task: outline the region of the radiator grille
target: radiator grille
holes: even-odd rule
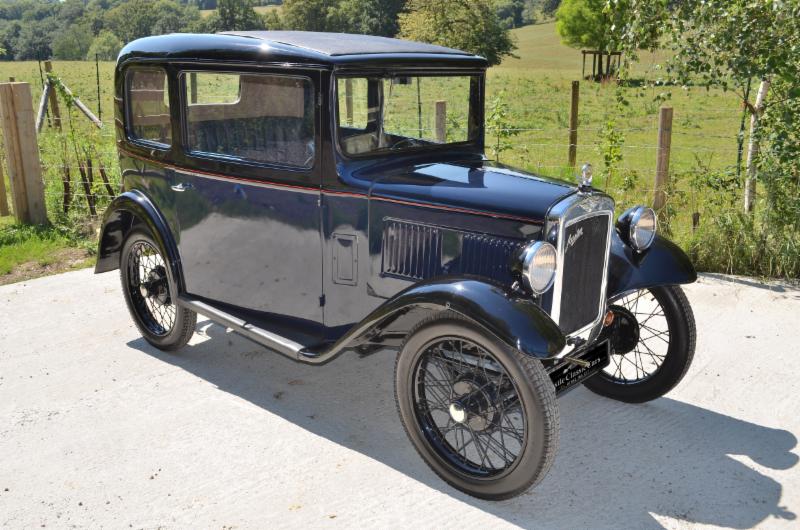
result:
[[[576,222],[566,227],[563,239],[564,250],[563,267],[563,282],[561,296],[559,325],[564,333],[572,333],[595,321],[599,313],[602,293],[603,277],[607,250],[608,218],[606,214],[592,216]]]
[[[412,280],[422,280],[442,275],[453,274],[470,274],[482,276],[507,284],[512,281],[509,269],[512,256],[524,245],[524,241],[397,220],[386,220],[384,226],[382,256],[382,274]]]

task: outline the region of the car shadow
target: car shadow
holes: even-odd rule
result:
[[[381,462],[430,487],[522,527],[662,528],[657,519],[660,514],[689,522],[747,529],[771,517],[793,521],[797,515],[780,504],[782,484],[751,467],[751,463],[774,470],[785,470],[797,465],[796,437],[788,431],[765,427],[665,397],[645,405],[628,405],[601,398],[581,388],[560,398],[561,436],[559,454],[549,474],[538,487],[517,498],[501,502],[481,501],[451,488],[429,470],[408,442],[395,408],[393,393],[393,353],[383,352],[361,359],[349,354],[323,367],[302,365],[256,345],[210,321],[198,322],[196,342],[175,355],[161,352],[139,338],[127,345],[193,374],[311,432]]]

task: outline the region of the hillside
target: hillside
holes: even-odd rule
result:
[[[523,27],[511,31],[519,47],[515,52],[516,57],[507,58],[497,69],[522,69],[532,71],[546,71],[549,75],[557,72],[572,78],[578,78],[580,74],[582,65],[582,57],[580,51],[562,44],[559,36],[556,31],[555,22],[550,22]],[[634,73],[640,75],[650,71],[656,62],[663,60],[663,53],[654,54],[643,52],[640,56],[640,62],[633,67]],[[587,70],[591,69],[590,59],[587,57]]]

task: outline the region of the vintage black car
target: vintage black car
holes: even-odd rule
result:
[[[692,361],[696,338],[692,310],[679,286],[697,279],[691,262],[679,248],[656,234],[656,214],[647,207],[634,207],[615,219],[615,201],[591,187],[591,168],[585,166],[576,184],[526,173],[489,161],[484,153],[485,59],[439,46],[368,36],[294,32],[242,32],[211,35],[166,35],[137,40],[121,50],[115,75],[117,144],[125,189],[106,210],[96,273],[120,269],[125,300],[144,339],[161,350],[178,350],[192,337],[198,313],[300,363],[323,364],[350,350],[362,355],[396,349],[396,405],[411,442],[434,471],[454,487],[481,498],[502,499],[516,495],[543,479],[554,459],[560,433],[556,395],[581,383],[598,394],[627,402],[643,402],[664,395],[680,381]]]

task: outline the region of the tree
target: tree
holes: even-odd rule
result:
[[[110,30],[124,42],[127,42],[150,35],[181,31],[193,23],[200,20],[200,14],[195,6],[182,5],[172,0],[129,0],[114,7],[107,12],[104,18],[104,28]]]
[[[541,8],[544,15],[550,16],[554,15],[557,10],[560,6],[562,0],[543,0]]]
[[[520,27],[532,23],[532,11],[528,8],[529,2],[525,0],[495,0],[497,15],[504,27],[508,29]]]
[[[391,37],[395,36],[399,30],[398,23],[398,16],[405,4],[405,0],[340,0],[338,5],[328,8],[327,16],[328,26],[333,30],[342,32],[375,35]]]
[[[93,35],[89,26],[80,24],[72,24],[65,27],[57,33],[53,39],[52,46],[52,53],[54,58],[62,60],[81,60],[85,57],[93,39]]]
[[[634,59],[637,48],[655,48],[658,36],[671,53],[666,72],[673,80],[684,85],[718,86],[733,91],[741,98],[743,106],[750,115],[750,143],[747,157],[744,208],[748,213],[753,210],[758,156],[763,135],[759,129],[761,118],[769,104],[768,92],[771,86],[779,86],[785,97],[776,100],[776,112],[787,105],[786,100],[800,97],[800,92],[796,88],[800,72],[800,3],[777,0],[687,0],[673,5],[645,0],[607,0],[606,11],[624,10],[630,14],[615,27],[621,44]],[[789,111],[784,118],[776,118],[775,130],[791,130],[800,135],[800,125]],[[792,135],[776,135],[770,148],[784,152],[789,148],[782,142],[788,142]],[[741,158],[743,135],[739,134],[739,149]],[[756,91],[753,86],[753,81],[759,85]]]
[[[218,24],[217,31],[243,31],[264,29],[265,26],[264,21],[253,8],[252,0],[218,0],[217,5]]]
[[[28,21],[20,26],[20,30],[14,42],[13,47],[15,60],[29,60],[49,58],[52,54],[51,43],[52,36],[58,29],[58,23],[55,17],[48,17],[43,19]]]
[[[508,30],[503,27],[496,14],[493,0],[408,0],[407,11],[399,15],[400,37],[456,48],[483,56],[492,65],[499,64],[503,57],[513,55],[513,51],[516,47]]]
[[[96,56],[101,60],[109,61],[116,59],[123,45],[121,40],[109,30],[103,30],[93,40],[86,57],[87,60],[93,60]]]
[[[605,9],[606,0],[564,0],[556,12],[556,28],[564,44],[576,48],[586,48],[604,52],[616,50],[615,33],[612,31],[613,21],[609,11]]]
[[[329,31],[338,29],[334,21],[329,16],[332,10],[338,8],[339,0],[285,0],[281,12],[282,25],[287,29],[294,30],[317,31]]]

